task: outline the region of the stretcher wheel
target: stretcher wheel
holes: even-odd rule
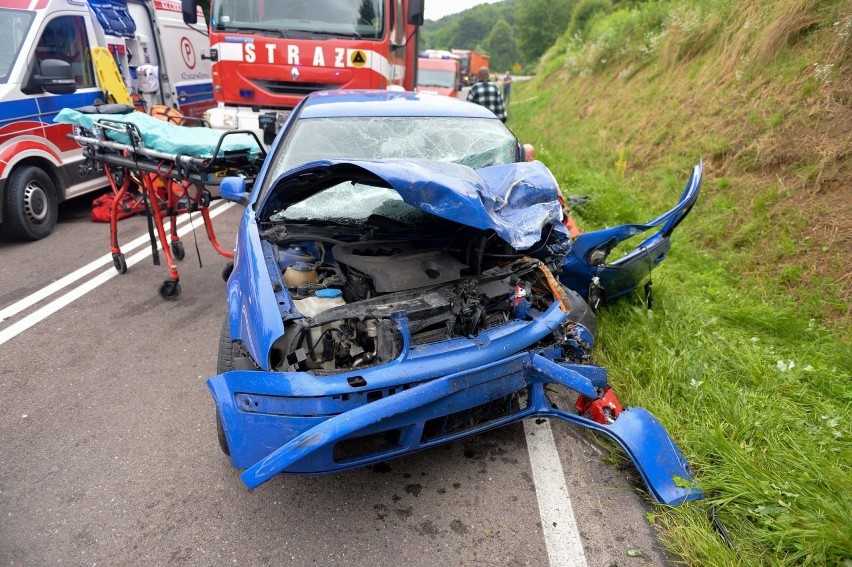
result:
[[[159,293],[162,298],[168,300],[174,300],[178,298],[181,292],[181,288],[179,282],[175,280],[165,280],[159,289]]]
[[[234,266],[233,262],[228,262],[222,271],[222,277],[225,282],[227,282],[230,276],[233,271]]]
[[[182,261],[185,257],[185,251],[182,241],[172,241],[171,244],[171,248],[172,254],[177,261]]]
[[[113,265],[114,267],[119,274],[123,274],[127,272],[127,266],[124,253],[115,253],[112,255]]]

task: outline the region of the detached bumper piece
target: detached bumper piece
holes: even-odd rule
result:
[[[447,374],[448,361],[458,359],[443,346],[440,353],[407,353],[393,364],[330,376],[252,371],[231,371],[208,380],[234,466],[246,469],[240,477],[249,488],[255,488],[279,474],[310,474],[335,472],[393,458],[525,419],[540,417],[561,419],[593,430],[615,441],[630,457],[655,500],[673,506],[704,496],[699,490],[689,487],[693,478],[686,460],[657,418],[642,408],[622,408],[606,383],[606,371],[602,367],[553,362],[544,351],[530,351]],[[562,385],[580,394],[585,416],[554,408],[543,391],[546,384]],[[478,346],[479,352],[494,352],[512,333],[457,341]],[[446,375],[427,377],[439,371],[438,360]],[[455,354],[462,355],[466,349],[460,346]]]

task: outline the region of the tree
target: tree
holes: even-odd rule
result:
[[[520,51],[526,60],[536,60],[565,32],[576,0],[526,0],[522,2],[518,2],[516,10],[516,27]]]
[[[502,18],[496,22],[492,29],[487,41],[491,70],[499,72],[512,69],[513,64],[519,61],[520,57],[512,27]]]

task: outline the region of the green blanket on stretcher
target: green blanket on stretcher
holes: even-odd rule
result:
[[[221,137],[225,132],[204,127],[192,127],[176,125],[137,111],[122,114],[84,113],[66,107],[54,117],[54,122],[73,124],[92,132],[96,123],[100,121],[122,122],[136,124],[142,137],[145,148],[169,154],[178,154],[205,158],[212,157]],[[220,152],[243,151],[247,150],[253,154],[259,153],[260,149],[255,138],[249,134],[241,133],[227,135],[222,141]],[[129,136],[111,130],[108,135],[111,140],[125,144],[130,144]]]

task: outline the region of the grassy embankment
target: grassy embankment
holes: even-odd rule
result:
[[[850,233],[852,194],[852,7],[849,2],[802,0],[693,1],[648,3],[593,18],[580,36],[564,37],[544,57],[535,80],[514,87],[509,124],[522,140],[536,144],[539,158],[552,169],[565,194],[590,195],[593,200],[574,213],[583,229],[650,219],[674,204],[698,155],[705,159],[705,176],[698,205],[674,234],[672,253],[654,276],[654,309],[648,312],[638,294],[602,311],[598,354],[623,402],[645,406],[661,419],[688,457],[709,499],[679,508],[658,508],[648,519],[660,527],[665,544],[689,565],[850,565],[852,561],[852,447],[850,443],[852,348],[850,341]],[[733,549],[722,542],[707,518],[711,505],[732,537]]]

